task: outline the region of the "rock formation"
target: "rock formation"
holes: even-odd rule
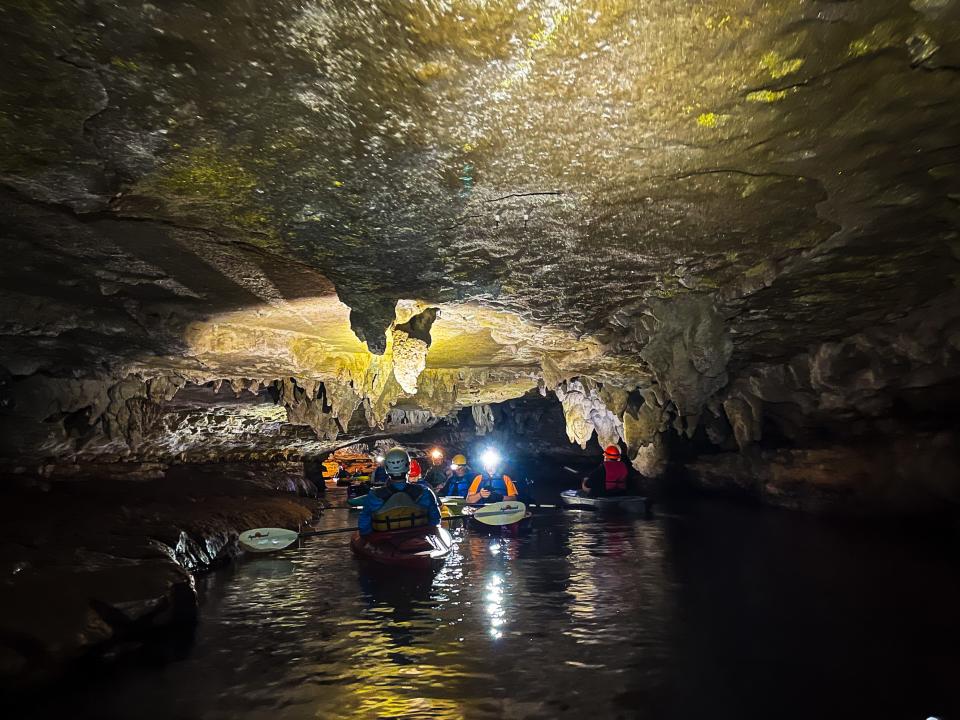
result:
[[[889,435],[907,407],[917,421],[952,428],[952,418],[933,400],[956,385],[957,172],[959,13],[957,2],[803,2],[788,10],[749,0],[719,10],[668,3],[606,3],[602,9],[556,2],[423,5],[400,21],[379,3],[358,15],[344,3],[227,3],[216,11],[124,3],[73,2],[7,3],[0,18],[7,39],[0,173],[4,244],[2,372],[4,455],[15,462],[285,455],[319,451],[393,424],[428,426],[464,407],[484,407],[541,387],[562,402],[572,443],[624,441],[637,468],[654,475],[668,466],[666,433],[705,438],[720,450],[816,444],[872,434]],[[198,387],[233,387],[236,400],[186,407]]]
[[[583,3],[554,0],[416,3],[286,0],[189,5],[119,1],[11,0],[0,8],[5,73],[0,80],[0,308],[0,470],[9,476],[120,463],[304,460],[355,441],[445,427],[464,409],[487,437],[529,426],[500,404],[538,392],[558,402],[573,449],[620,441],[635,469],[649,477],[683,475],[705,487],[745,491],[782,506],[851,511],[877,508],[956,511],[960,498],[956,408],[960,405],[960,1],[925,0],[681,3],[672,1]]]

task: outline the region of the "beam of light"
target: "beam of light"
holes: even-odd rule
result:
[[[499,453],[494,448],[488,448],[481,456],[481,461],[486,468],[490,469],[498,466],[501,460]]]
[[[443,454],[441,450],[437,448],[434,448],[431,452],[431,456],[433,459],[438,460],[442,458]]]

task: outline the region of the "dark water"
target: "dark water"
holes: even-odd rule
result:
[[[90,682],[36,713],[99,718],[704,718],[960,718],[960,587],[955,539],[917,536],[888,529],[833,525],[796,515],[704,502],[644,519],[602,519],[588,513],[559,513],[539,518],[529,537],[504,541],[457,532],[456,552],[433,580],[407,581],[362,572],[350,555],[346,534],[314,538],[283,554],[254,557],[200,580],[206,604],[195,640],[183,659],[165,664],[129,667]],[[338,510],[323,521],[332,528],[347,523],[347,512]]]

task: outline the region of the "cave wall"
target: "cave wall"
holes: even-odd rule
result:
[[[945,462],[937,498],[955,508],[956,492],[941,444],[957,426],[957,299],[960,174],[960,1],[914,0],[692,3],[425,2],[399,11],[394,2],[221,2],[213,5],[11,0],[0,9],[5,68],[0,124],[0,236],[7,261],[0,266],[0,460],[13,467],[109,460],[164,462],[294,458],[374,435],[433,427],[469,407],[477,426],[497,428],[495,406],[537,390],[558,401],[573,446],[621,441],[638,473],[659,477],[690,458],[672,452],[680,439],[699,453],[695,482],[750,488],[786,462],[816,495],[819,451],[899,444]],[[908,496],[915,488],[903,449],[887,484]],[[873,487],[835,464],[845,486]],[[711,462],[727,468],[705,480]]]

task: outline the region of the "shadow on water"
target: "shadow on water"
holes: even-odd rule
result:
[[[444,567],[432,577],[408,577],[369,571],[352,559],[346,536],[317,536],[280,555],[253,557],[200,580],[204,608],[192,647],[173,662],[140,664],[47,699],[30,717],[259,719],[264,718],[739,718],[960,718],[960,586],[953,547],[936,538],[873,527],[832,524],[800,516],[714,502],[699,502],[646,518],[597,516],[588,512],[543,511],[528,534],[518,538],[486,537],[455,529],[455,548]],[[344,519],[333,512],[325,522],[337,527]]]

